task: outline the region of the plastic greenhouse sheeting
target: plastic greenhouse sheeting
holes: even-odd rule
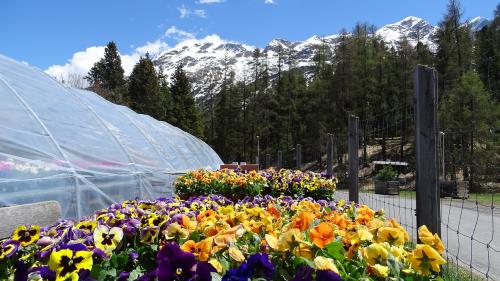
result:
[[[38,69],[0,55],[0,206],[29,203],[56,199],[61,204],[63,217],[79,217],[126,199],[167,197],[173,194],[172,183],[179,174],[198,168],[217,169],[222,162],[217,154],[203,141],[171,125],[146,115],[138,114],[126,107],[110,103],[93,92],[66,87]]]

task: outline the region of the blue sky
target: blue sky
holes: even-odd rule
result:
[[[120,0],[88,0],[84,1],[58,0],[47,1],[33,0],[0,0],[0,53],[21,61],[25,61],[44,70],[53,65],[64,65],[81,51],[81,60],[95,56],[103,50],[99,48],[111,40],[116,41],[122,55],[129,55],[131,64],[142,52],[154,50],[159,51],[170,48],[184,38],[202,38],[211,34],[217,34],[224,39],[239,41],[254,46],[263,47],[271,40],[278,37],[293,40],[302,40],[314,35],[326,36],[337,33],[343,27],[350,29],[356,22],[366,21],[380,27],[386,24],[398,21],[409,15],[419,16],[434,25],[441,19],[446,7],[447,0],[342,0],[152,0],[146,1]],[[499,0],[461,0],[465,19],[480,16],[490,18]]]

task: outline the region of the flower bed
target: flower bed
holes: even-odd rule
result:
[[[232,280],[359,280],[432,280],[445,262],[441,255],[444,248],[438,236],[429,232],[424,226],[419,229],[419,237],[424,244],[412,245],[406,232],[394,219],[385,219],[382,211],[375,212],[365,205],[359,206],[342,202],[305,200],[296,200],[289,197],[276,198],[269,196],[242,200],[235,203],[222,196],[194,197],[189,200],[163,199],[152,201],[131,200],[111,206],[79,221],[63,220],[51,227],[19,226],[8,240],[0,241],[0,280],[6,280],[14,276],[20,280],[94,280]]]
[[[310,197],[317,199],[332,200],[336,185],[336,178],[312,172],[295,171],[283,169],[278,171],[273,169],[270,169],[258,172],[254,171],[246,172],[235,170],[222,170],[216,171],[198,170],[190,172],[178,178],[175,184],[176,193],[183,198],[187,199],[191,196],[207,195],[214,194],[226,196],[232,199],[241,199],[246,196],[267,195],[279,196],[284,195],[292,196],[296,198],[303,197]]]

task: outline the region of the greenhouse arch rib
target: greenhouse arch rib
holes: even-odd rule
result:
[[[146,140],[151,146],[157,154],[157,155],[161,161],[165,164],[165,167],[172,166],[166,162],[162,156],[160,151],[158,151],[157,147],[152,143],[151,139],[153,139],[153,137],[143,130],[136,124],[132,118],[123,112],[122,113],[122,109],[117,105],[115,105],[117,110],[121,115],[125,116],[134,127],[138,129]]]
[[[109,133],[118,145],[129,161],[129,165],[130,163],[135,171],[134,176],[139,176],[139,172],[135,164],[130,155],[126,150],[123,145],[116,136],[105,124],[103,120],[92,107],[92,106],[87,103],[80,98],[77,93],[73,92],[74,90],[70,88],[66,88],[62,86],[62,85],[58,83],[58,85],[66,91],[71,93],[80,103],[80,104],[88,109],[93,114],[100,124],[100,125],[105,128],[103,129]],[[137,178],[137,183],[139,188],[140,188],[141,182],[139,178]],[[136,189],[136,196],[138,196],[139,195]]]
[[[0,75],[0,80],[11,92],[33,118],[36,120],[55,146],[58,151],[63,159],[67,162],[71,171],[74,175],[75,188],[76,200],[76,206],[77,216],[80,217],[81,215],[81,209],[80,204],[79,191],[80,187],[78,181],[79,175],[71,162],[69,161],[67,156],[61,148],[51,133],[35,112],[33,110],[26,102],[17,92],[15,89],[13,89]]]

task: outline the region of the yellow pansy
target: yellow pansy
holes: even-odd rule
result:
[[[398,228],[392,227],[382,227],[378,229],[377,234],[377,242],[381,243],[382,242],[387,242],[392,245],[402,245],[406,242],[405,241],[404,233],[399,230]]]
[[[21,246],[24,247],[28,246],[36,242],[40,237],[40,227],[36,225],[33,225],[29,227],[22,225],[18,227],[17,227],[12,234],[12,240],[14,240],[19,241]]]
[[[432,247],[426,244],[418,244],[410,255],[409,260],[412,268],[418,273],[425,276],[429,274],[431,270],[435,272],[440,272],[440,266],[446,263],[446,260]]]
[[[422,243],[426,244],[432,247],[441,254],[444,250],[445,248],[441,240],[437,234],[432,234],[424,224],[423,226],[419,227],[418,230],[418,235]]]
[[[378,264],[374,264],[376,265],[370,266],[370,268],[375,275],[379,277],[386,278],[388,277],[389,271],[389,267],[387,266],[382,265]]]
[[[86,233],[91,233],[96,228],[97,224],[97,222],[95,221],[87,221],[85,220],[80,222],[76,225],[76,229],[77,228],[85,232]]]
[[[48,264],[50,269],[56,272],[56,281],[61,281],[69,279],[74,280],[79,280],[78,272],[82,269],[91,270],[93,262],[92,259],[92,252],[88,251],[73,251],[69,249],[63,249],[58,251],[53,251],[50,256],[49,262]]]
[[[363,257],[366,259],[368,264],[372,265],[379,264],[385,264],[389,254],[387,250],[382,244],[378,243],[374,243],[363,249]]]
[[[167,240],[178,239],[185,239],[189,236],[189,232],[188,230],[184,228],[176,222],[168,225],[166,229],[162,232]]]
[[[121,241],[123,237],[123,230],[117,227],[109,228],[103,225],[98,225],[93,234],[93,239],[96,247],[102,250],[107,251],[112,251],[117,248]]]
[[[141,231],[141,242],[145,244],[153,244],[158,236],[159,232],[159,227],[155,226],[145,226]]]
[[[245,258],[241,251],[235,246],[230,246],[228,252],[229,252],[229,256],[234,260],[238,262],[241,262],[245,260]]]
[[[314,263],[316,267],[316,269],[321,270],[329,270],[334,272],[338,274],[338,270],[334,263],[334,260],[330,258],[326,258],[321,256],[319,256],[314,259]]]
[[[224,270],[223,266],[222,265],[217,259],[213,258],[208,261],[208,263],[209,263],[214,267],[219,274],[222,274]]]

